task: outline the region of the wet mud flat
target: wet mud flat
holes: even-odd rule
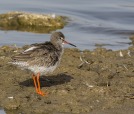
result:
[[[48,95],[43,97],[35,93],[35,90],[33,85],[32,74],[31,72],[26,70],[22,70],[8,63],[11,59],[11,56],[16,54],[25,49],[27,47],[25,46],[21,48],[13,46],[2,46],[0,49],[0,104],[5,110],[7,114],[85,114],[90,112],[90,114],[115,114],[113,113],[120,114],[133,114],[134,110],[134,46],[130,46],[128,49],[115,51],[104,49],[106,48],[97,48],[92,51],[87,50],[81,51],[77,49],[66,49],[62,58],[60,66],[51,74],[44,76],[40,78],[42,90],[48,92]]]

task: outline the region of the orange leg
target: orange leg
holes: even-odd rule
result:
[[[39,78],[40,78],[40,73],[37,73],[37,76],[33,75],[34,84],[35,86],[36,92],[42,96],[48,95],[46,94],[48,93],[44,93],[41,91]]]
[[[33,74],[32,78],[33,78],[35,89],[38,94],[38,89],[36,81],[37,79],[37,77]]]
[[[40,77],[40,73],[37,74],[37,78],[38,90],[38,94],[42,95],[42,96],[46,95],[41,91],[40,87],[40,83],[39,79]]]

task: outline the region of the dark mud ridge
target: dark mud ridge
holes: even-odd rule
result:
[[[67,22],[67,17],[60,16],[53,14],[49,15],[51,14],[46,15],[40,14],[34,14],[23,12],[19,12],[15,11],[17,12],[11,12],[3,14],[0,14],[0,29],[5,30],[13,30],[24,31],[31,32],[44,33],[48,33],[55,30],[63,28]]]
[[[120,50],[116,51],[108,50],[104,48],[97,48],[92,51],[87,50],[81,51],[77,49],[66,49],[61,62],[60,66],[56,69],[54,73],[46,76],[42,76],[40,80],[41,80],[42,91],[47,91],[48,95],[44,97],[37,95],[33,86],[32,76],[32,72],[26,70],[22,70],[8,63],[11,59],[11,56],[26,48],[24,47],[20,48],[12,46],[2,46],[0,49],[0,104],[5,110],[7,114],[90,114],[108,114],[134,114],[134,45],[125,50]]]

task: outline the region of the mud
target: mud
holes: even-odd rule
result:
[[[15,11],[17,12],[9,12],[4,14],[0,14],[0,29],[5,30],[14,30],[30,32],[39,33],[48,33],[52,31],[56,31],[55,30],[63,28],[67,22],[67,17],[55,15],[56,14],[49,15],[51,14],[46,15],[40,14],[35,14],[23,12],[19,12]]]
[[[81,51],[77,49],[66,49],[61,62],[60,66],[55,70],[53,74],[46,75],[41,77],[40,82],[41,80],[42,91],[48,92],[48,96],[42,97],[35,93],[35,90],[33,85],[32,74],[31,72],[26,70],[22,70],[8,63],[11,59],[11,56],[25,49],[26,46],[20,48],[13,46],[2,46],[0,49],[0,104],[5,110],[7,114],[90,114],[108,114],[133,114],[134,110],[134,46],[130,46],[128,49],[115,51],[104,49],[106,48],[97,48],[92,51],[87,50]],[[134,41],[133,38],[132,36],[131,40]]]

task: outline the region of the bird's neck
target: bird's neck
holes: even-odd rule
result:
[[[63,49],[63,45],[53,44],[58,51],[62,51]]]

